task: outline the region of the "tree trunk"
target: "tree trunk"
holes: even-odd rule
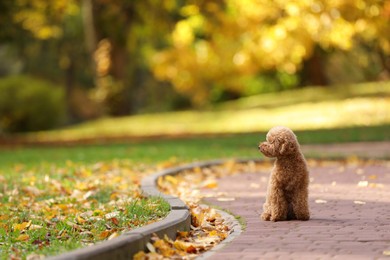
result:
[[[95,27],[94,22],[94,15],[93,0],[82,0],[82,4],[81,8],[82,12],[82,16],[84,32],[86,47],[87,50],[90,56],[91,70],[94,76],[94,81],[96,85],[98,75],[97,77],[96,65],[95,61],[93,57],[97,46],[97,39]]]
[[[312,56],[307,60],[305,61],[302,76],[301,82],[303,86],[324,86],[328,85],[328,81],[323,67],[323,54],[320,48],[318,46],[314,51]]]

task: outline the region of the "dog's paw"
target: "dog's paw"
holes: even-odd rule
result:
[[[264,212],[261,216],[261,219],[265,221],[270,221],[271,219],[271,214],[265,212],[265,214]]]
[[[298,217],[297,216],[297,220],[306,221],[310,219],[310,215],[302,215]]]
[[[278,216],[272,215],[270,219],[271,221],[275,222],[279,221],[283,221],[287,220],[287,217],[285,216]]]

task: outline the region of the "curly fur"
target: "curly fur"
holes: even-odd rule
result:
[[[263,205],[263,213],[260,217],[266,221],[300,220],[308,220],[310,217],[308,202],[308,196],[309,174],[305,158],[302,153],[296,136],[289,128],[278,126],[271,129],[266,136],[267,141],[259,144],[258,148],[266,157],[276,157],[275,163],[271,173],[267,190],[267,195],[265,203]]]

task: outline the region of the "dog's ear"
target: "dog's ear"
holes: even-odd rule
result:
[[[288,142],[287,143],[283,143],[280,150],[280,154],[282,155],[289,154],[293,152],[294,152],[295,148],[295,147],[294,143]]]

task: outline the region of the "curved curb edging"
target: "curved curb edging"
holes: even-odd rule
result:
[[[198,162],[189,164],[160,171],[143,179],[141,183],[141,189],[146,196],[155,196],[163,198],[170,204],[171,210],[167,217],[162,220],[136,229],[122,234],[117,238],[109,240],[87,247],[74,250],[60,255],[46,258],[49,260],[85,260],[89,259],[93,260],[120,259],[132,259],[133,255],[146,249],[146,245],[154,233],[161,237],[166,235],[171,239],[175,239],[178,230],[186,231],[190,230],[191,220],[191,216],[188,208],[184,202],[177,197],[161,193],[157,188],[157,179],[166,175],[176,175],[183,171],[198,168],[203,168],[224,163],[227,160],[212,160],[214,161]],[[235,160],[235,162],[243,162],[251,160]],[[240,227],[238,232],[237,235],[242,231]],[[231,240],[228,240],[223,243],[225,244]]]

